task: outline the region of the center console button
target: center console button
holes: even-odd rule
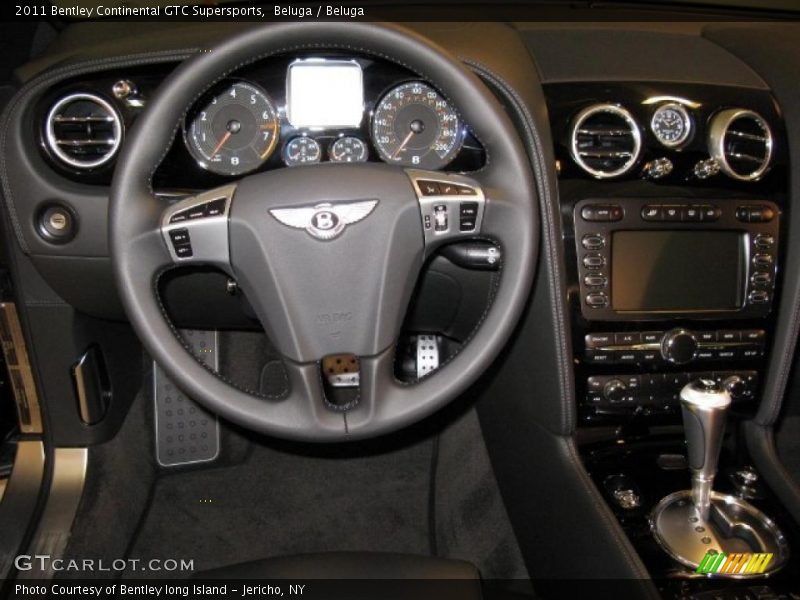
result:
[[[673,205],[668,205],[663,207],[664,217],[664,221],[677,222],[681,221],[681,206]]]
[[[607,283],[607,279],[604,275],[600,274],[592,274],[584,277],[584,284],[588,287],[604,287]]]
[[[633,345],[641,343],[641,337],[640,333],[636,332],[622,332],[614,334],[615,341],[615,345]]]
[[[645,221],[660,221],[664,219],[663,207],[659,205],[647,205],[642,208],[641,213],[641,219]]]
[[[585,336],[585,344],[587,348],[594,348],[612,346],[614,343],[614,334],[610,333],[590,333]]]
[[[733,343],[740,342],[741,338],[740,331],[736,330],[723,330],[717,332],[717,340],[720,342],[729,343]]]
[[[765,291],[752,291],[748,297],[749,302],[753,304],[765,304],[769,302],[769,294]]]
[[[749,330],[743,330],[740,332],[742,341],[754,344],[763,345],[765,340],[765,330],[757,329],[751,329]]]
[[[591,269],[599,269],[605,265],[605,259],[602,255],[598,254],[591,254],[583,256],[583,263],[586,268]]]
[[[703,222],[714,222],[718,220],[721,216],[721,210],[717,206],[709,205],[705,205],[701,207],[701,214]]]
[[[685,222],[700,222],[702,219],[702,213],[700,207],[694,206],[681,206],[681,220]]]
[[[596,364],[610,364],[616,361],[616,353],[602,350],[587,350],[585,356],[587,363]]]
[[[603,392],[604,397],[611,403],[618,403],[624,401],[627,395],[627,387],[623,381],[615,378],[610,380],[604,385]]]
[[[592,308],[603,308],[607,306],[608,302],[608,298],[605,294],[601,293],[591,293],[586,296],[586,304]]]
[[[605,243],[604,237],[600,234],[587,234],[583,236],[581,242],[582,246],[587,250],[598,250],[604,247]]]
[[[645,344],[649,344],[660,343],[661,338],[664,332],[642,332],[641,335],[641,341]]]
[[[773,259],[771,255],[765,254],[756,254],[753,258],[753,263],[756,267],[761,268],[768,268],[772,266]]]
[[[698,341],[699,342],[705,344],[712,343],[717,341],[717,332],[713,331],[703,331],[699,332],[696,332],[695,335]]]
[[[689,362],[693,359],[698,348],[698,344],[697,340],[691,332],[683,329],[676,329],[666,333],[661,343],[661,353],[663,358],[669,362],[676,364],[684,364]]]
[[[771,249],[774,245],[775,241],[773,236],[768,234],[760,234],[755,237],[754,241],[754,245],[759,249],[763,250],[767,250]]]
[[[771,281],[771,275],[767,272],[757,272],[752,275],[751,280],[752,284],[759,287],[764,286],[770,285]]]

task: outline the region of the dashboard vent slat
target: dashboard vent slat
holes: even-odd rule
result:
[[[722,110],[713,117],[709,129],[709,152],[719,165],[721,170],[732,178],[743,181],[756,181],[768,172],[772,161],[774,146],[772,133],[765,119],[753,111],[735,108]]]
[[[631,170],[639,158],[642,143],[640,129],[632,115],[626,109],[614,104],[596,104],[586,108],[577,115],[571,128],[570,148],[573,160],[585,171],[596,178],[602,179],[620,176]]]
[[[67,166],[84,170],[94,169],[107,163],[115,156],[122,140],[123,131],[121,119],[117,111],[109,102],[97,95],[88,93],[75,93],[63,97],[54,103],[47,115],[45,126],[45,141],[48,149],[54,158]]]

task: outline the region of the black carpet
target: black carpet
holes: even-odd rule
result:
[[[92,450],[88,482],[66,555],[76,558],[192,559],[195,571],[286,554],[332,551],[383,551],[460,558],[476,564],[485,579],[527,578],[527,574],[497,486],[474,409],[458,411],[390,437],[357,444],[319,446],[285,443],[252,434],[221,422],[221,455],[214,463],[166,470],[155,465],[152,431],[152,401],[146,384],[116,440]],[[224,373],[249,387],[264,387],[263,366],[276,358],[269,344],[251,334],[227,334],[221,341],[220,356]],[[140,570],[126,573],[124,577],[185,576]]]

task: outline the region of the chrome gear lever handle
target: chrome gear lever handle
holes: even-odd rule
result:
[[[730,393],[712,380],[701,379],[687,384],[681,391],[680,395],[683,421],[687,444],[689,465],[692,476],[692,500],[701,518],[707,521],[710,511],[710,495],[716,473],[726,423],[727,411],[731,402]]]

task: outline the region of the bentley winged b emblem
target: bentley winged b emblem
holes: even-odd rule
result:
[[[323,203],[310,207],[285,208],[269,210],[273,217],[283,224],[293,228],[304,229],[312,236],[321,240],[331,240],[339,236],[347,226],[362,220],[372,212],[379,200],[366,200],[362,201],[331,203]]]

